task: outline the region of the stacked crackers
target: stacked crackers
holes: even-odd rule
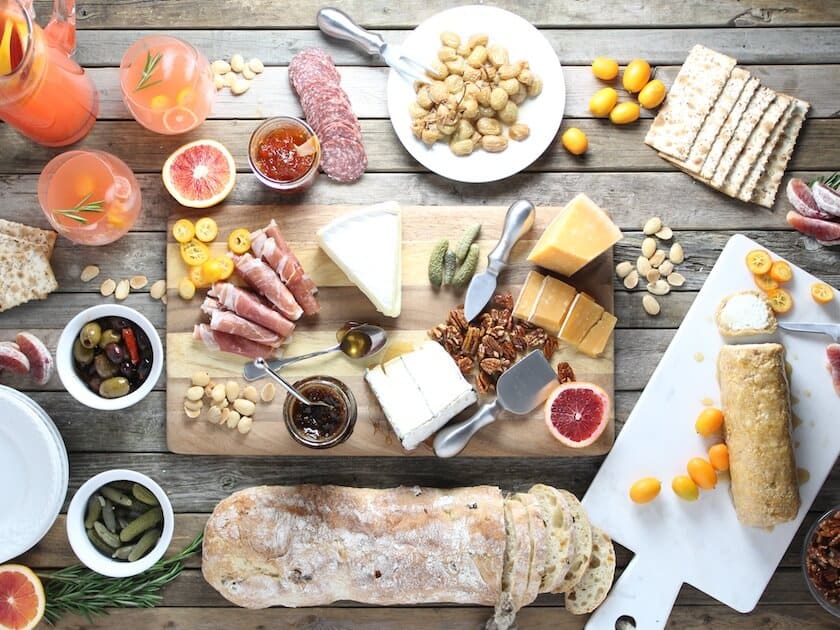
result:
[[[773,204],[783,175],[809,107],[808,103],[761,86],[759,80],[743,69],[735,67],[737,60],[697,44],[692,49],[676,78],[665,103],[654,120],[644,142],[659,151],[659,155],[693,177],[731,197],[770,208]]]
[[[56,239],[57,233],[0,219],[0,312],[4,311],[33,299],[43,299],[51,292],[59,287],[50,265],[50,259]]]

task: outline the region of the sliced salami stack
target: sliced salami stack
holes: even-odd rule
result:
[[[362,139],[361,127],[353,111],[348,97],[340,85],[340,76],[329,54],[324,49],[310,48],[299,53],[291,60],[288,70],[290,83],[298,96],[306,118],[318,137],[321,147],[321,168],[331,178],[340,182],[351,182],[361,177],[367,166],[367,159]]]

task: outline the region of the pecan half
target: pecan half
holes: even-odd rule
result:
[[[450,311],[447,320],[448,324],[455,327],[462,332],[466,332],[469,325],[465,317],[463,308],[455,308]]]
[[[564,361],[559,363],[557,367],[558,377],[560,383],[574,382],[576,379],[575,374],[570,364]]]
[[[476,378],[476,389],[479,394],[486,394],[495,389],[495,385],[492,379],[483,371],[479,371],[479,372]]]
[[[512,294],[508,293],[503,294],[496,294],[491,298],[490,305],[498,308],[512,310],[514,305],[514,300]]]
[[[540,348],[545,344],[548,336],[546,332],[541,328],[537,328],[526,333],[524,337],[525,342],[529,348]]]
[[[543,346],[543,352],[546,359],[550,360],[556,351],[559,344],[557,338],[552,335],[546,337],[545,342]]]
[[[497,358],[486,358],[480,361],[480,367],[481,371],[486,373],[491,376],[498,377],[503,371],[502,360]]]
[[[485,357],[500,358],[503,356],[503,349],[497,339],[488,334],[481,339],[485,349]]]
[[[466,376],[470,375],[474,369],[475,363],[473,359],[465,356],[460,356],[456,361],[457,364],[462,374]]]
[[[461,351],[468,356],[474,356],[477,351],[479,343],[481,342],[482,334],[480,329],[474,326],[469,326],[467,329],[461,345]]]

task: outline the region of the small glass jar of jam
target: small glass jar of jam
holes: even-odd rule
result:
[[[296,193],[310,187],[317,175],[320,162],[320,144],[311,127],[304,121],[294,117],[284,116],[266,120],[252,133],[249,144],[249,164],[258,179],[268,187],[286,193]]]
[[[292,437],[302,445],[312,448],[329,448],[344,442],[352,434],[357,416],[357,407],[355,398],[349,388],[339,380],[326,376],[312,376],[293,383],[295,389],[311,401],[322,401],[330,406],[308,405],[302,403],[292,396],[286,396],[283,412],[286,425]]]

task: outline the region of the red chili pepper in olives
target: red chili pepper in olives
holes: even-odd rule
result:
[[[130,327],[126,327],[121,330],[131,364],[137,365],[140,361],[140,356],[134,331]]]

